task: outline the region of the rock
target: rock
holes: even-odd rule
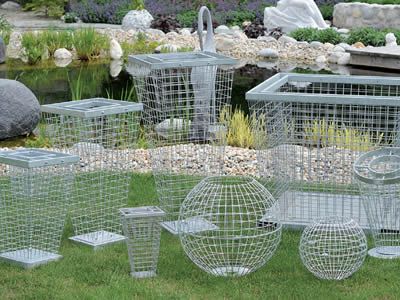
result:
[[[224,37],[216,37],[215,39],[216,49],[219,51],[226,51],[230,50],[237,44],[233,39],[229,38],[222,36]]]
[[[274,37],[270,36],[259,36],[258,38],[257,36],[257,40],[259,40],[267,42],[277,42],[277,41]]]
[[[322,43],[318,41],[313,41],[310,43],[310,47],[314,49],[322,48],[323,47],[323,43]]]
[[[111,39],[110,44],[110,58],[113,60],[119,60],[121,59],[123,55],[123,51],[119,43],[115,39]]]
[[[350,30],[346,28],[340,28],[342,29],[338,29],[337,32],[341,34],[349,34]]]
[[[186,36],[191,36],[191,31],[188,29],[185,28],[181,30],[180,33],[181,35]]]
[[[4,63],[6,59],[6,47],[4,42],[1,36],[0,38],[0,64]]]
[[[361,42],[357,42],[353,44],[352,47],[355,48],[365,48],[365,45]]]
[[[324,43],[324,47],[328,50],[331,50],[336,46],[328,42],[326,43]]]
[[[242,26],[243,28],[248,26],[252,24],[252,22],[250,21],[244,21],[242,24]]]
[[[165,36],[165,33],[163,31],[156,29],[150,28],[145,30],[145,33],[156,39],[157,39],[161,38]]]
[[[310,44],[306,41],[299,41],[297,42],[297,46],[298,46],[304,49],[305,48],[310,46]]]
[[[240,31],[241,29],[239,26],[235,25],[236,26],[232,26],[231,29],[232,30],[236,31]]]
[[[55,60],[67,60],[72,59],[73,56],[71,52],[64,48],[60,48],[55,51],[53,56]]]
[[[345,49],[338,45],[334,47],[332,51],[335,52],[345,52]]]
[[[0,6],[1,9],[13,11],[17,11],[21,9],[21,6],[17,3],[13,1],[7,1],[5,2],[1,5]]]
[[[66,67],[72,62],[72,58],[66,59],[56,59],[54,60],[54,64],[58,67]]]
[[[123,66],[123,64],[122,60],[118,60],[114,59],[115,60],[111,60],[110,65],[110,76],[114,78],[118,77],[118,76],[122,70]],[[124,100],[123,98],[122,100]]]
[[[326,57],[323,55],[321,55],[317,57],[315,61],[317,64],[325,64],[327,61]]]
[[[217,27],[214,32],[216,33],[214,34],[232,34],[232,30],[228,27],[224,25],[221,25]]]
[[[337,61],[337,64],[340,65],[345,65],[349,64],[351,55],[349,54],[351,53],[342,53],[339,57]]]
[[[152,16],[148,11],[144,9],[145,10],[132,10],[127,13],[124,17],[122,21],[122,29],[124,30],[137,29],[144,30],[149,29],[152,21],[153,21],[153,17]]]
[[[280,42],[284,44],[295,43],[297,43],[296,39],[293,38],[286,35],[282,35],[278,40]]]
[[[29,89],[23,84],[14,80],[0,79],[0,140],[3,139],[24,135],[31,133],[37,125],[40,119],[40,105],[37,99],[30,89]]]
[[[397,46],[397,41],[396,37],[393,33],[389,33],[387,34],[386,34],[385,38],[386,46],[390,46],[389,47],[393,46]]]
[[[347,51],[348,50],[352,48],[349,44],[345,43],[341,43],[336,46],[339,46],[345,50]]]
[[[242,40],[247,40],[248,38],[246,34],[244,32],[240,31],[234,31],[233,34],[234,37]]]
[[[266,58],[272,59],[277,58],[278,58],[279,55],[277,50],[269,48],[266,48],[259,51],[259,56]]]
[[[265,8],[264,13],[264,26],[268,28],[274,28],[281,27],[283,32],[287,33],[299,28],[304,28],[308,27],[324,29],[328,27],[323,18],[321,13],[313,0],[279,0],[276,8],[270,7]]]
[[[162,52],[178,52],[178,47],[176,45],[170,44],[164,44],[159,46],[154,50],[159,53]]]
[[[179,35],[177,32],[173,31],[166,33],[166,35],[165,35],[168,39],[172,40],[176,39]]]

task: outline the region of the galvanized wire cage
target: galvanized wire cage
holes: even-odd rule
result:
[[[220,113],[230,101],[234,69],[231,67],[237,62],[230,58],[210,52],[191,52],[187,53],[159,54],[129,56],[128,70],[134,78],[138,99],[144,104],[144,121],[148,139],[152,145],[150,153],[161,209],[166,212],[166,219],[163,226],[172,233],[177,234],[177,223],[180,205],[190,190],[206,175],[216,175],[222,173],[226,129],[220,118]]]
[[[354,220],[340,217],[328,217],[315,221],[304,230],[301,239],[299,248],[301,260],[308,270],[320,279],[335,280],[341,280],[350,276],[358,270],[362,265],[365,259],[367,252],[367,239],[362,229]]]
[[[260,176],[273,195],[281,201],[282,220],[286,223],[304,225],[316,218],[333,215],[352,218],[363,227],[368,227],[368,222],[361,202],[358,188],[353,176],[352,165],[360,154],[384,145],[390,147],[400,144],[398,135],[400,120],[400,78],[350,76],[293,74],[277,74],[248,92],[246,96],[252,113],[258,121],[254,129],[257,139],[257,156]]]
[[[354,167],[355,176],[358,182],[368,220],[375,244],[375,248],[371,249],[368,253],[372,256],[379,258],[396,258],[400,257],[400,148],[383,148],[362,154],[355,162]]]
[[[72,240],[92,246],[96,248],[107,244],[124,240],[121,230],[121,225],[118,210],[126,205],[131,175],[128,165],[134,154],[134,150],[137,146],[142,104],[98,98],[91,99],[46,105],[42,105],[43,118],[46,123],[46,130],[51,146],[60,151],[80,156],[80,165],[76,177],[74,199],[71,210],[71,215],[75,236],[71,237]]]
[[[159,207],[149,206],[145,207],[125,208],[120,210],[123,227],[123,231],[126,238],[131,269],[131,275],[136,278],[143,278],[156,276],[157,265],[159,255],[161,228],[161,223],[165,214]]]
[[[190,192],[182,204],[180,212],[179,235],[184,251],[193,262],[204,271],[216,276],[242,276],[250,273],[262,267],[274,254],[280,242],[282,226],[278,218],[279,213],[276,201],[268,191],[252,177],[212,176],[204,179]],[[198,230],[204,228],[207,222],[209,230]]]
[[[79,157],[71,155],[37,149],[20,149],[12,151],[0,151],[0,259],[19,264],[28,269],[61,258],[58,252],[72,190],[74,178],[74,165],[79,161]]]

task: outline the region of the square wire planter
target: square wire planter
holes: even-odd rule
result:
[[[27,268],[32,268],[61,258],[58,252],[74,181],[74,166],[79,160],[78,156],[39,149],[20,149],[12,151],[0,151],[0,259],[15,263]]]
[[[160,224],[165,214],[162,210],[157,207],[151,206],[147,206],[143,207],[127,208],[120,209],[121,218],[123,226],[123,231],[126,238],[131,269],[131,276],[137,278],[144,278],[156,276],[157,265],[159,255],[161,228]]]
[[[118,210],[126,205],[131,177],[129,162],[137,146],[137,140],[139,132],[142,104],[101,98],[90,99],[51,104],[42,106],[43,119],[46,123],[46,130],[52,146],[60,151],[80,155],[80,164],[77,174],[74,197],[71,213],[75,236],[71,237],[71,240],[91,246],[95,249],[111,243],[119,242],[124,240]]]
[[[178,234],[178,222],[180,205],[192,188],[198,184],[205,176],[222,174],[226,139],[226,127],[221,120],[220,115],[230,102],[234,70],[236,60],[219,54],[208,52],[185,52],[187,53],[155,54],[130,56],[127,70],[133,77],[138,98],[144,105],[144,121],[147,137],[152,146],[150,153],[152,167],[160,202],[160,208],[167,214],[162,226],[173,234]],[[204,220],[203,230],[207,230],[213,226]]]
[[[400,105],[400,78],[357,76],[286,74],[282,73],[272,77],[246,93],[251,113],[255,115],[258,121],[254,129],[257,139],[257,155],[259,172],[261,179],[274,196],[280,200],[282,219],[286,223],[294,225],[305,225],[314,219],[333,215],[352,218],[365,228],[369,226],[361,201],[357,185],[353,178],[352,167],[354,162],[360,154],[384,146],[389,147],[399,145]]]

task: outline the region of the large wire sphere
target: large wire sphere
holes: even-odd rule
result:
[[[193,262],[203,270],[216,276],[240,276],[248,274],[263,266],[272,256],[276,250],[280,241],[282,225],[278,222],[278,211],[277,204],[270,192],[252,177],[215,176],[204,179],[188,194],[180,209],[180,226],[179,235],[184,251]]]
[[[330,217],[321,219],[306,227],[301,237],[300,245],[299,249],[302,262],[309,271],[319,278],[331,280],[341,280],[350,276],[360,268],[367,254],[367,240],[363,231],[357,223],[351,219],[336,217]]]

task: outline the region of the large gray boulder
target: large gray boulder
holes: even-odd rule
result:
[[[40,119],[40,105],[37,99],[30,89],[29,89],[23,84],[14,80],[0,79],[0,140],[12,137],[29,134],[37,125]]]
[[[0,64],[4,63],[6,58],[6,47],[3,39],[0,36]]]
[[[149,29],[154,18],[152,16],[147,10],[130,10],[124,17],[122,21],[122,29],[126,31],[133,29],[134,30],[144,30]]]

